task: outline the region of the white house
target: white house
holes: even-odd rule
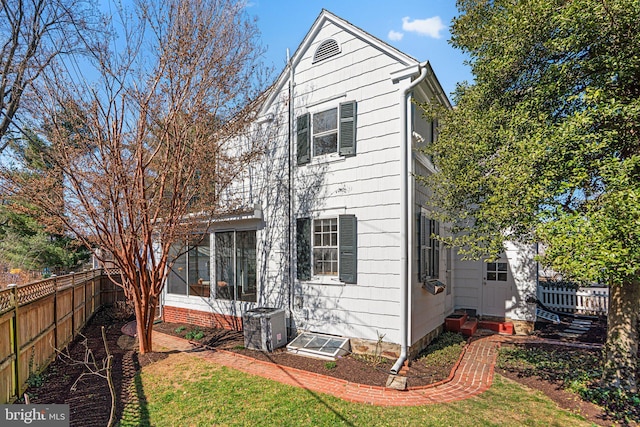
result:
[[[435,172],[431,161],[414,148],[434,140],[435,124],[425,119],[412,100],[450,104],[428,62],[419,62],[324,9],[267,95],[254,128],[256,134],[269,135],[268,150],[263,160],[253,166],[235,188],[247,207],[246,213],[215,222],[209,237],[178,260],[171,273],[163,297],[164,320],[240,328],[243,312],[259,307],[285,308],[289,331],[311,331],[350,338],[353,350],[363,351],[379,340],[385,341],[385,352],[401,359],[420,350],[441,331],[445,317],[457,309],[471,309],[480,315],[528,321],[532,315],[524,301],[527,294],[535,295],[535,271],[530,254],[511,246],[497,263],[459,261],[454,249],[444,248],[431,235],[440,231],[440,225],[429,218],[429,190],[418,183],[414,174],[425,175]],[[437,279],[445,285],[444,291],[436,294],[425,285],[426,279]]]

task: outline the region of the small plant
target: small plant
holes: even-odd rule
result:
[[[381,364],[383,360],[382,353],[382,348],[383,340],[386,334],[380,334],[379,331],[376,331],[378,337],[377,340],[374,351],[373,353],[361,354],[353,354],[353,357],[362,361],[375,367]]]
[[[382,346],[383,340],[386,334],[382,334],[381,335],[379,331],[376,331],[378,338],[376,344],[374,356],[374,366],[375,366],[379,365],[382,361]]]
[[[191,340],[199,340],[203,338],[204,336],[204,332],[197,327],[188,332],[185,336],[186,339]]]
[[[28,386],[36,388],[42,386],[45,380],[44,376],[40,373],[34,372],[34,368],[35,348],[32,347],[32,349],[28,364],[28,372],[29,374],[26,382]]]
[[[180,333],[187,329],[186,328],[185,326],[181,326],[177,327],[174,331],[174,332],[179,334]]]
[[[45,379],[43,375],[39,373],[31,373],[27,379],[26,382],[29,387],[32,387],[37,388],[43,385]]]
[[[245,346],[243,345],[237,345],[232,348],[235,350],[244,350],[245,348]]]
[[[337,367],[337,363],[334,361],[329,361],[324,364],[325,369],[330,370],[332,370],[336,368]]]

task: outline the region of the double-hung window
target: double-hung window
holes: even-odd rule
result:
[[[418,281],[422,282],[429,279],[437,279],[439,276],[440,252],[440,244],[438,240],[435,236],[439,235],[440,229],[438,221],[430,219],[424,211],[419,215],[418,232]]]
[[[338,223],[337,218],[331,218],[329,219],[318,219],[314,220],[313,231],[313,274],[317,276],[338,276]]]
[[[318,157],[337,153],[341,156],[354,156],[356,152],[356,101],[342,103],[336,107],[312,113],[306,113],[299,116],[296,121],[297,156],[297,164],[301,165],[309,163],[312,157]]]
[[[337,108],[332,109],[320,112],[313,115],[313,123],[312,127],[313,133],[313,156],[319,156],[338,152],[338,131]]]
[[[355,215],[341,215],[337,217],[316,219],[306,218],[299,218],[296,223],[297,279],[302,280],[320,280],[324,277],[333,277],[344,283],[356,283],[357,275],[357,221]]]

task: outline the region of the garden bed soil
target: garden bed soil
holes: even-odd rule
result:
[[[71,390],[72,385],[88,369],[81,363],[70,363],[59,356],[45,372],[35,378],[42,381],[41,385],[27,389],[31,403],[65,403],[71,406],[71,426],[105,426],[109,418],[110,392],[106,380],[91,375],[83,377],[76,385],[75,390]],[[94,316],[84,330],[84,337],[79,337],[69,346],[68,353],[73,360],[83,360],[85,355],[84,339],[100,365],[106,354],[103,346],[100,326],[105,326],[108,347],[113,357],[113,375],[117,399],[117,420],[121,417],[123,408],[135,394],[135,374],[142,367],[167,357],[167,352],[153,352],[141,355],[131,346],[132,342],[121,330],[128,320],[116,318],[110,310],[102,309]],[[199,328],[204,334],[197,344],[240,353],[257,359],[331,376],[353,382],[374,385],[384,385],[393,362],[383,358],[378,364],[367,358],[350,355],[337,360],[334,369],[324,361],[286,353],[281,349],[273,353],[266,353],[244,349],[243,333],[239,332],[204,328]],[[602,425],[612,425],[604,417],[604,413],[599,407],[583,402],[574,394],[560,389],[558,384],[534,377],[524,377],[515,372],[499,370],[497,372],[531,388],[540,390],[556,402],[560,407],[577,412],[593,422]],[[426,367],[413,362],[409,368],[407,384],[411,387],[419,387],[443,380],[449,376],[452,366]],[[161,323],[154,326],[157,331],[182,336],[195,328],[190,325]],[[552,338],[558,335],[552,329],[541,328],[540,336]]]
[[[337,359],[334,364],[325,360],[293,354],[287,351],[284,347],[277,349],[271,353],[244,348],[244,337],[242,332],[199,327],[196,330],[202,333],[203,337],[196,341],[190,340],[196,345],[225,350],[244,355],[259,360],[295,368],[361,384],[377,386],[385,386],[391,369],[395,361],[386,358],[351,354]],[[446,365],[434,366],[428,366],[415,360],[410,365],[406,375],[408,387],[419,387],[428,385],[447,379],[456,361]],[[187,338],[187,334],[195,330],[194,326],[177,323],[170,323],[164,322],[155,325],[153,330],[167,334]]]

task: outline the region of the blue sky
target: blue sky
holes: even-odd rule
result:
[[[458,82],[472,80],[469,67],[464,64],[465,56],[448,43],[450,36],[449,29],[452,18],[457,15],[455,0],[373,0],[366,1],[356,0],[249,0],[247,12],[258,18],[258,26],[261,32],[264,45],[267,49],[266,58],[267,65],[274,65],[277,74],[282,70],[286,61],[286,48],[294,52],[323,8],[335,14],[420,61],[429,60],[446,94],[450,95],[454,90]]]

